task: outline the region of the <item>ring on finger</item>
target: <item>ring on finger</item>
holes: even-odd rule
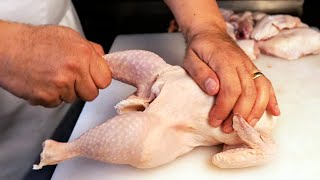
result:
[[[264,76],[264,74],[262,72],[258,71],[256,72],[254,72],[253,75],[253,80],[259,77]]]

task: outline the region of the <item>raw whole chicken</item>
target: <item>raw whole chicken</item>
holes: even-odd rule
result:
[[[116,105],[119,115],[107,120],[102,124],[88,131],[72,142],[62,143],[47,139],[43,144],[43,149],[39,165],[34,165],[34,169],[40,169],[44,166],[55,164],[76,156],[81,156],[108,163],[127,164],[139,168],[152,168],[168,163],[189,152],[197,146],[211,146],[221,144],[225,145],[222,152],[215,154],[212,159],[213,164],[222,168],[240,168],[260,165],[270,161],[275,154],[275,144],[271,137],[271,131],[275,124],[275,118],[265,113],[254,128],[249,125],[236,113],[233,118],[233,125],[235,132],[228,134],[223,133],[220,128],[212,128],[208,123],[208,114],[214,102],[214,97],[206,95],[190,77],[182,67],[169,65],[157,55],[151,52],[140,50],[130,50],[104,55],[111,69],[113,78],[137,87],[137,91],[126,99],[121,101]]]

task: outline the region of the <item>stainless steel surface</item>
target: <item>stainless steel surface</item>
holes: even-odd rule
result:
[[[301,15],[303,11],[303,6],[304,0],[218,0],[219,7],[225,8],[227,9],[231,9],[235,11],[242,11],[246,10],[253,11],[260,11],[268,13],[285,13],[290,14]]]

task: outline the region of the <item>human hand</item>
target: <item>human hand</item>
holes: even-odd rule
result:
[[[102,47],[81,37],[79,33],[69,28],[60,26],[32,26],[12,23],[7,27],[12,29],[11,34],[1,43],[6,45],[2,47],[1,55],[5,55],[0,60],[0,86],[17,96],[22,98],[34,105],[42,105],[48,107],[55,107],[62,103],[62,101],[68,102],[72,102],[79,98],[90,101],[96,98],[100,89],[107,87],[111,81],[111,73],[109,68],[102,56],[104,52]]]
[[[209,122],[211,126],[218,127],[221,125],[223,132],[230,133],[233,131],[232,122],[232,118],[235,113],[240,114],[250,125],[254,126],[258,121],[266,110],[273,115],[277,116],[281,114],[277,104],[276,96],[270,81],[264,76],[253,79],[253,73],[259,71],[253,63],[229,36],[226,32],[218,28],[205,28],[206,30],[200,31],[189,38],[184,63],[184,67],[201,88],[209,95],[216,95],[215,103],[209,114]]]

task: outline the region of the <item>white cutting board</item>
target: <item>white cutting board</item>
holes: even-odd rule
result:
[[[107,179],[118,180],[124,180],[128,179],[132,180],[189,179],[235,179],[239,180],[260,179],[317,179],[320,171],[320,124],[320,55],[305,57],[299,60],[289,61],[268,56],[262,56],[254,62],[260,69],[273,83],[277,96],[282,114],[279,118],[277,127],[274,132],[274,136],[279,148],[278,154],[274,161],[263,166],[243,169],[219,169],[210,164],[211,156],[221,149],[217,147],[200,147],[168,164],[157,168],[143,170],[134,168],[127,165],[119,165],[107,164],[92,160],[80,157],[65,161],[58,165],[52,177],[53,180],[103,180]],[[129,49],[142,49],[152,51],[164,58],[168,63],[181,65],[183,59],[185,47],[183,38],[180,33],[162,34],[121,35],[116,38],[110,51],[112,52]],[[69,140],[74,140],[90,128],[102,123],[105,120],[115,115],[114,105],[122,99],[134,92],[134,88],[114,80],[109,88],[101,91],[97,99],[92,102],[86,103],[72,134]]]

